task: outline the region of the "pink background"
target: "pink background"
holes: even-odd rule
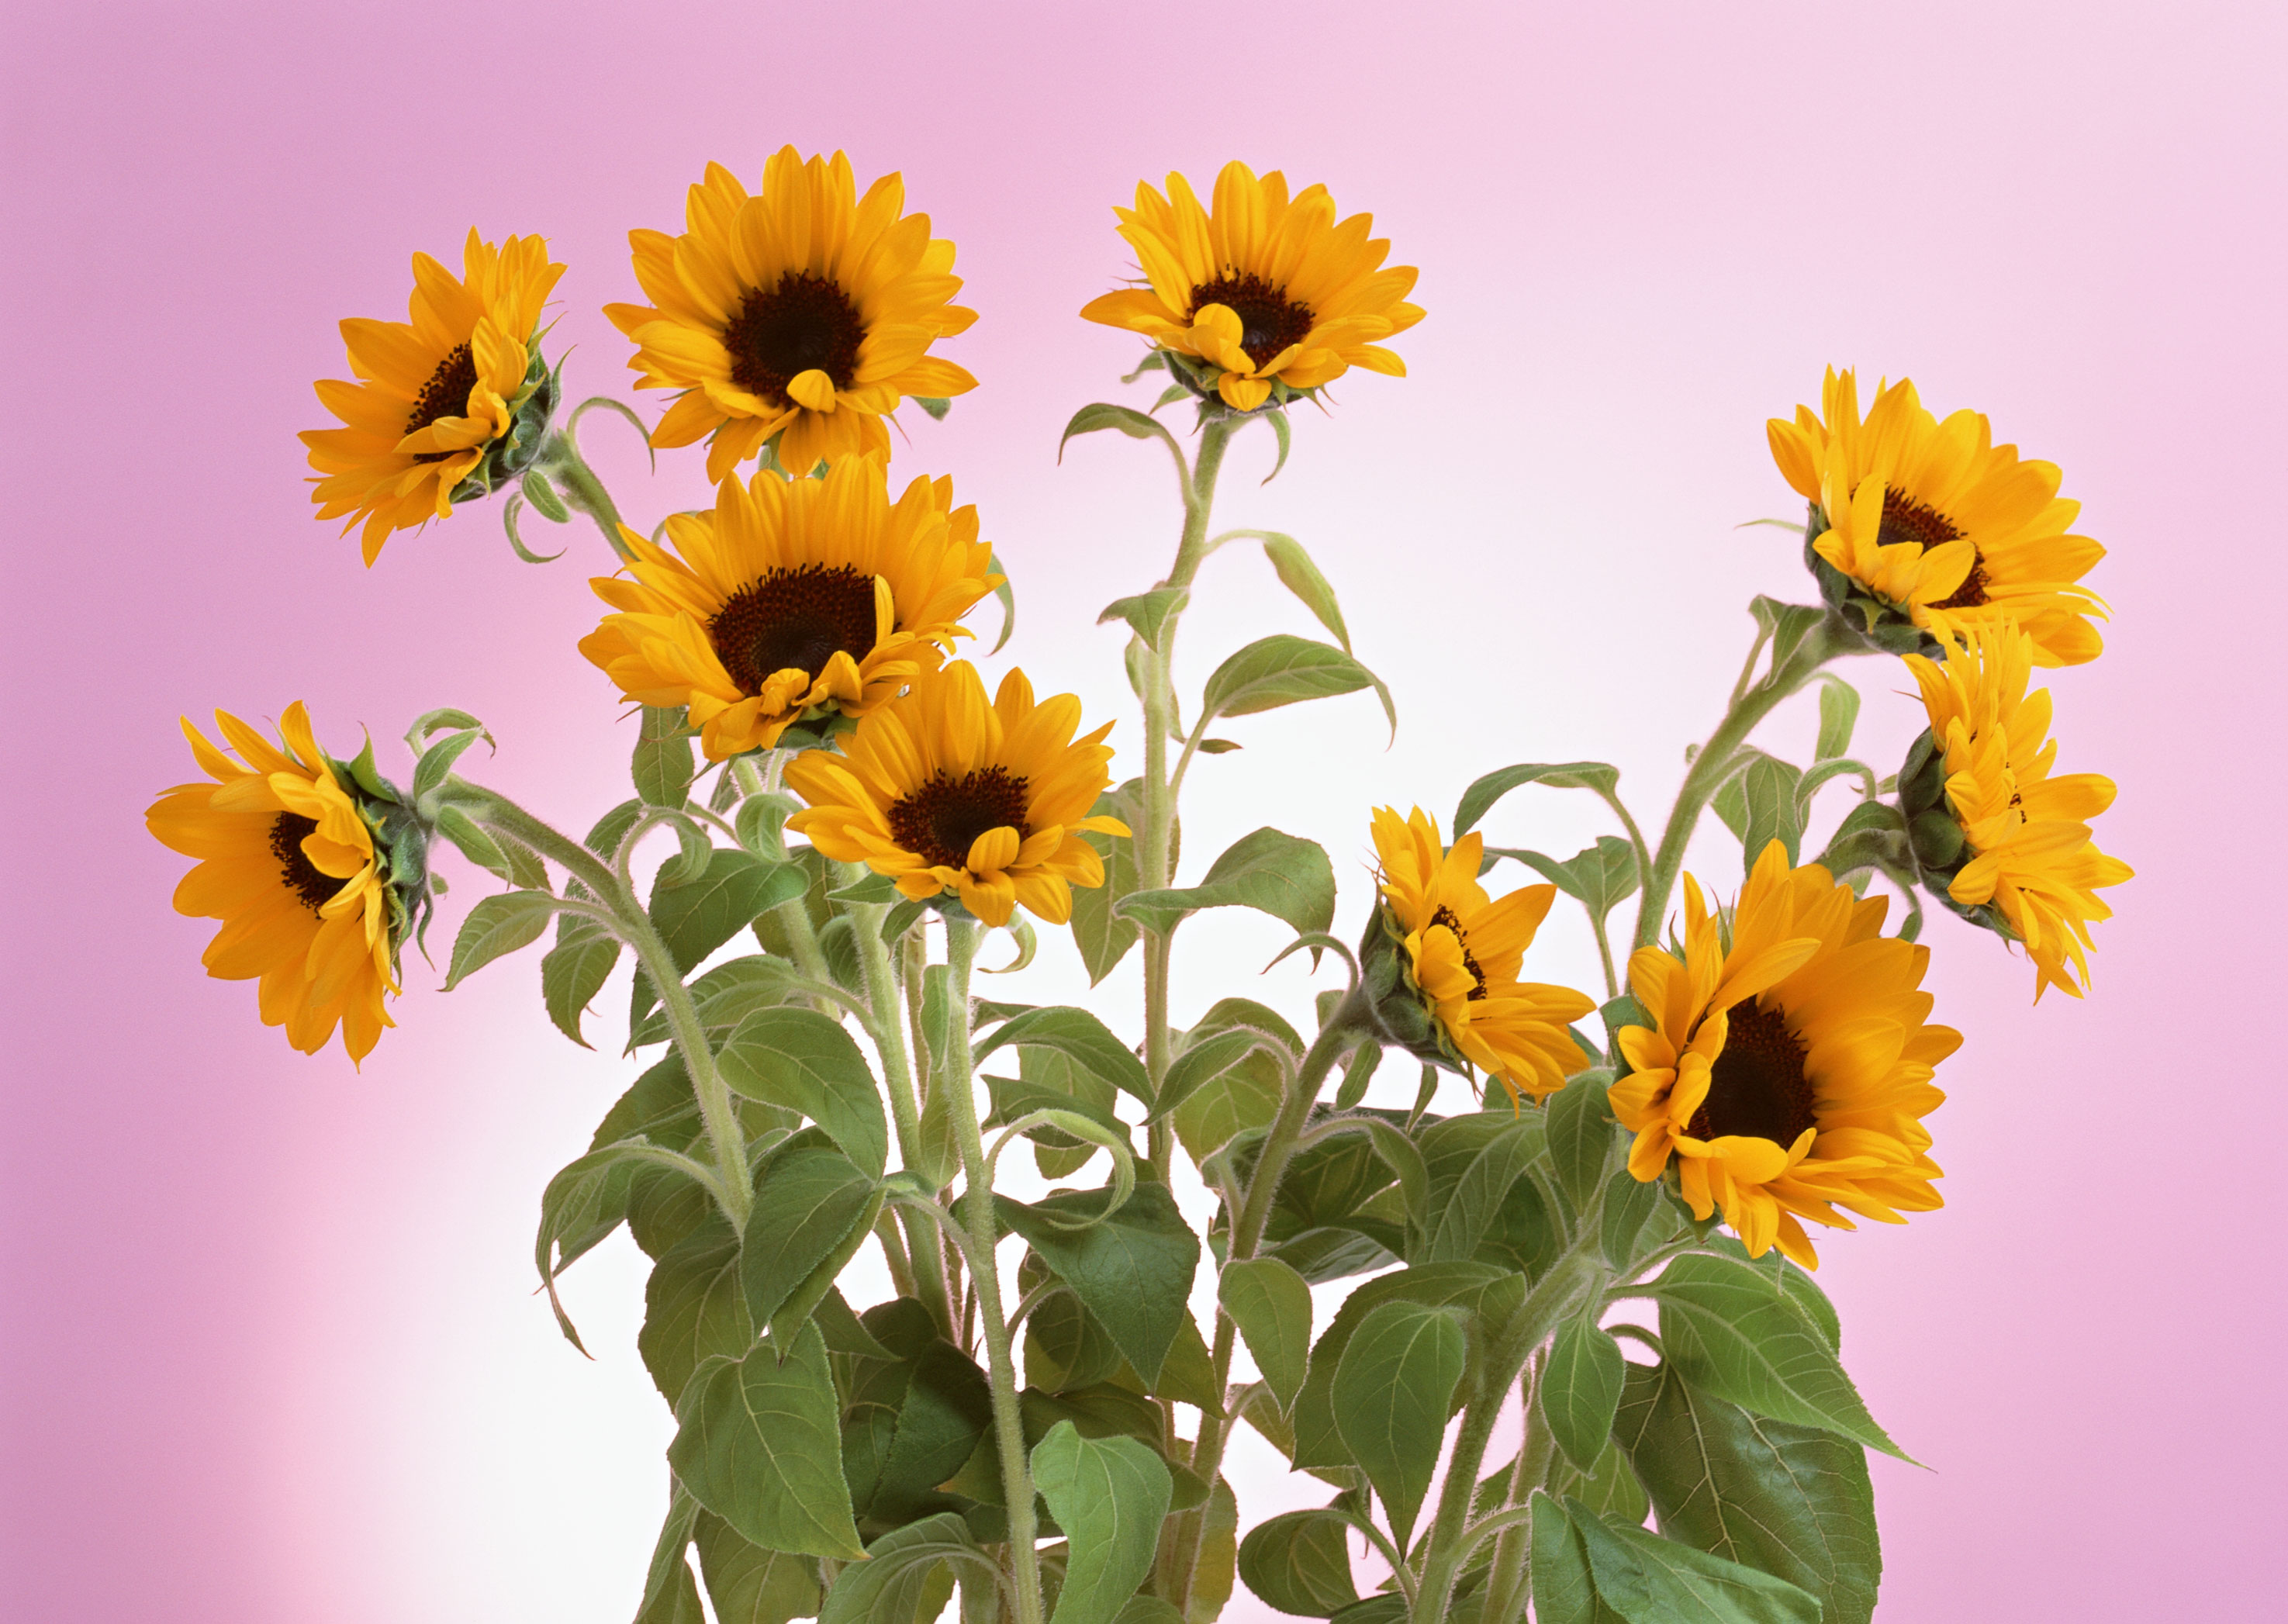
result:
[[[477,773],[579,827],[613,800],[631,729],[571,644],[594,620],[592,533],[550,569],[515,563],[487,508],[392,543],[375,571],[308,514],[296,430],[322,422],[307,381],[342,371],[336,319],[401,313],[412,250],[453,257],[469,224],[552,238],[576,393],[625,390],[624,345],[596,306],[633,294],[624,232],[679,220],[682,188],[712,156],[751,178],[779,144],[848,148],[862,178],[895,167],[959,253],[978,326],[943,351],[983,380],[943,426],[914,416],[896,473],[953,472],[1017,579],[1028,669],[1124,718],[1117,641],[1093,612],[1165,567],[1174,501],[1156,450],[1105,436],[1053,460],[1059,426],[1133,360],[1132,341],[1074,317],[1125,267],[1109,211],[1140,178],[1243,156],[1369,210],[1422,278],[1406,382],[1353,376],[1267,490],[1267,440],[1236,453],[1223,517],[1296,532],[1344,591],[1359,650],[1396,689],[1403,727],[1389,751],[1362,700],[1235,725],[1245,750],[1201,765],[1189,820],[1195,864],[1266,820],[1327,843],[1361,919],[1367,807],[1387,798],[1448,812],[1467,780],[1504,762],[1605,757],[1654,817],[1745,647],[1751,593],[1808,594],[1786,535],[1734,525],[1794,507],[1764,453],[1762,420],[1815,393],[1827,361],[1915,377],[1934,406],[1988,410],[2000,437],[2064,465],[2117,614],[2102,662],[2054,677],[2065,763],[2120,781],[2102,838],[2140,869],[2102,934],[2094,997],[2030,1008],[2030,972],[1963,926],[1933,927],[1940,1015],[1968,1034],[1935,1127],[1950,1206],[1907,1227],[1831,1240],[1825,1270],[1871,1407],[1930,1470],[1878,1462],[1889,1621],[2255,1617],[2276,1610],[2282,1496],[2280,1063],[2266,1035],[2272,894],[2236,855],[2278,827],[2283,288],[2281,12],[2268,6],[1596,7],[884,5],[60,6],[19,3],[5,23],[9,530],[6,1061],[2,1612],[38,1620],[624,1620],[663,1501],[666,1418],[632,1354],[640,1260],[616,1241],[568,1285],[598,1362],[572,1354],[528,1288],[536,1200],[627,1075],[547,1029],[528,955],[446,999],[417,962],[393,1032],[360,1074],[336,1050],[306,1061],[195,962],[209,929],[167,910],[180,863],[141,831],[150,792],[190,774],[173,718],[221,704],[261,717],[299,696],[345,753],[435,704],[475,709],[502,741]],[[1217,559],[1186,635],[1188,679],[1259,629],[1310,630],[1259,558]],[[1277,927],[1241,919],[1194,929],[1179,1017],[1231,990],[1308,1007],[1299,963],[1255,980]],[[623,427],[595,418],[596,460],[641,523],[704,496],[696,452],[669,456],[654,484]],[[1568,852],[1602,827],[1586,799],[1529,791],[1496,815],[1500,838]],[[1903,673],[1863,663],[1863,749],[1887,764],[1916,728]],[[1239,1462],[1251,1517],[1315,1496],[1257,1449]],[[1580,929],[1553,925],[1541,972],[1587,983]],[[1077,992],[1069,947],[1051,944],[1028,996]],[[1711,841],[1696,866],[1728,887],[1738,860]]]

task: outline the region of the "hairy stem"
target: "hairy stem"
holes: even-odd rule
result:
[[[560,489],[566,505],[589,516],[622,561],[632,560],[635,555],[620,533],[623,522],[619,511],[604,485],[581,455],[574,434],[561,430],[551,432],[543,443],[536,463]]]
[[[1538,1393],[1545,1356],[1537,1351],[1529,1360],[1521,1388],[1523,1408],[1523,1438],[1504,1504],[1513,1509],[1526,1504],[1534,1490],[1544,1485],[1549,1469],[1553,1440],[1539,1412]],[[1522,1612],[1529,1542],[1529,1531],[1522,1526],[1505,1529],[1497,1537],[1487,1588],[1485,1617],[1505,1618]]]

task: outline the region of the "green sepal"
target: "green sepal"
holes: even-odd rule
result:
[[[561,393],[560,371],[552,371],[536,344],[519,390],[507,403],[512,418],[508,432],[489,442],[479,464],[454,487],[448,499],[453,505],[481,500],[501,487],[520,479],[538,456]]]
[[[1402,1048],[1428,1065],[1467,1077],[1474,1074],[1470,1062],[1460,1053],[1436,1015],[1434,1002],[1423,994],[1408,961],[1402,928],[1387,904],[1378,903],[1362,937],[1359,950],[1362,979],[1377,1033],[1385,1041]]]

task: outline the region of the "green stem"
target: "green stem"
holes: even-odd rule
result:
[[[1510,1509],[1526,1504],[1534,1490],[1544,1485],[1549,1467],[1553,1440],[1538,1408],[1538,1394],[1545,1357],[1537,1351],[1529,1360],[1521,1386],[1524,1435],[1504,1504]],[[1527,1529],[1512,1526],[1498,1535],[1486,1590],[1486,1618],[1506,1618],[1521,1613],[1529,1545]]]
[[[1355,986],[1332,1011],[1305,1055],[1271,1128],[1251,1176],[1243,1207],[1233,1224],[1230,1256],[1234,1262],[1253,1257],[1267,1224],[1272,1202],[1324,1080],[1337,1061],[1352,1048],[1369,1018],[1369,1002],[1362,988]]]
[[[589,516],[622,561],[632,560],[635,555],[621,535],[622,517],[606,487],[579,452],[575,435],[566,431],[552,431],[544,441],[537,460],[538,466],[553,479],[567,505]]]

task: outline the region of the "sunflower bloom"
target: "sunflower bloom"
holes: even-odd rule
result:
[[[202,961],[215,978],[259,980],[258,1006],[264,1024],[285,1026],[290,1043],[304,1053],[317,1053],[339,1026],[344,1047],[354,1061],[365,1058],[391,1021],[383,995],[396,993],[390,898],[370,828],[314,740],[304,707],[297,701],[282,717],[282,750],[237,717],[217,711],[218,728],[240,757],[235,761],[184,718],[183,728],[198,764],[211,778],[166,790],[146,814],[151,834],[173,851],[201,860],[175,890],[174,907],[182,915],[223,921]]]
[[[1406,300],[1418,277],[1414,267],[1384,267],[1389,242],[1370,238],[1371,215],[1337,219],[1335,202],[1323,186],[1313,185],[1291,200],[1284,175],[1275,170],[1260,178],[1235,160],[1218,175],[1211,209],[1204,209],[1184,177],[1171,173],[1166,196],[1140,182],[1133,210],[1116,209],[1121,234],[1135,249],[1145,285],[1100,296],[1081,311],[1085,319],[1139,332],[1158,347],[1194,359],[1213,372],[1221,400],[1235,411],[1253,410],[1273,395],[1315,389],[1355,367],[1404,376],[1403,360],[1378,343],[1416,324],[1425,313]]]
[[[449,516],[454,500],[473,500],[536,456],[553,399],[553,384],[536,349],[538,318],[564,265],[551,262],[540,236],[508,237],[497,250],[471,229],[459,280],[426,254],[415,254],[409,323],[351,318],[340,323],[351,368],[361,381],[321,380],[314,385],[322,401],[346,426],[304,432],[321,520],[346,518],[346,531],[363,521],[363,560],[371,566],[390,534]]]
[[[650,305],[608,304],[604,313],[640,347],[630,366],[643,375],[637,387],[680,391],[653,434],[655,445],[679,448],[710,435],[708,477],[718,482],[777,436],[777,461],[789,474],[806,474],[821,460],[854,453],[890,454],[885,422],[902,398],[942,399],[970,391],[976,380],[961,368],[927,353],[932,343],[970,327],[975,313],[949,303],[959,288],[952,242],[931,238],[927,216],[903,214],[903,182],[895,173],[875,181],[861,199],[846,156],[801,158],[790,145],[767,162],[758,196],[717,163],[688,192],[686,233],[631,232],[635,273]]]
[[[2070,533],[2080,504],[2058,497],[2062,472],[2051,463],[2021,460],[2014,446],[1994,446],[1986,416],[1962,409],[1940,421],[1922,406],[1910,380],[1883,387],[1863,421],[1859,414],[1855,375],[1828,370],[1820,416],[1799,406],[1794,423],[1770,419],[1768,434],[1776,463],[1791,486],[1817,507],[1828,528],[1810,543],[1815,556],[1918,629],[1942,641],[2009,616],[2034,639],[2036,664],[2050,667],[2084,663],[2098,656],[2102,640],[2089,617],[2104,615],[2102,601],[2077,582],[2105,553],[2096,541]]]
[[[1037,703],[1022,672],[1011,670],[990,705],[974,667],[961,661],[919,675],[908,694],[865,717],[834,751],[806,751],[788,765],[785,781],[809,804],[787,821],[830,859],[865,864],[894,880],[902,895],[920,901],[949,892],[988,926],[1005,925],[1017,905],[1051,924],[1063,924],[1071,917],[1070,886],[1096,887],[1104,883],[1103,863],[1081,833],[1130,834],[1124,822],[1088,812],[1109,781],[1108,724],[1076,741],[1081,714],[1078,698],[1065,694]]]
[[[633,702],[687,708],[711,760],[775,746],[789,725],[806,717],[864,716],[893,697],[921,670],[938,665],[956,638],[971,635],[958,620],[999,582],[973,506],[951,507],[951,481],[915,479],[894,505],[880,461],[854,456],[833,463],[824,479],[785,480],[766,471],[720,484],[714,511],[671,516],[666,527],[672,551],[623,527],[632,579],[596,578],[592,586],[616,610],[578,646]]]
[[[1673,1161],[1684,1200],[1702,1220],[1719,1209],[1755,1257],[1773,1247],[1807,1269],[1818,1262],[1800,1219],[1846,1229],[1855,1227],[1840,1209],[1887,1223],[1942,1204],[1931,1182],[1941,1176],[1920,1120],[1943,1102],[1934,1069],[1960,1045],[1958,1032],[1927,1022],[1934,1001],[1919,988],[1928,964],[1928,949],[1880,933],[1887,899],[1859,898],[1817,864],[1791,868],[1776,840],[1758,857],[1727,931],[1687,875],[1684,955],[1642,947],[1631,958],[1630,989],[1656,1025],[1622,1027],[1617,1042],[1633,1070],[1612,1086],[1608,1104],[1623,1128],[1635,1134],[1628,1168],[1641,1182],[1657,1180]]]
[[[2111,909],[2094,891],[2133,878],[2133,869],[2097,848],[2088,821],[2109,807],[2117,790],[2111,780],[2095,773],[2052,774],[2057,747],[2047,736],[2053,715],[2049,691],[2025,692],[2038,654],[2028,634],[2007,622],[1968,631],[1966,640],[1950,647],[1944,665],[1914,655],[1907,661],[1922,691],[1948,811],[1962,835],[1962,851],[1944,880],[1946,898],[1966,910],[1992,909],[2037,966],[2037,1000],[2052,985],[2077,998],[2088,983],[2089,923],[2110,917]],[[1918,798],[1903,775],[1903,799]]]
[[[1380,895],[1400,937],[1409,976],[1458,1051],[1517,1097],[1544,1098],[1588,1063],[1567,1027],[1595,1007],[1593,999],[1568,987],[1519,982],[1518,971],[1555,894],[1553,884],[1529,885],[1493,901],[1479,883],[1483,836],[1474,831],[1446,850],[1435,820],[1417,807],[1402,820],[1391,807],[1374,812],[1371,832],[1379,864]]]

